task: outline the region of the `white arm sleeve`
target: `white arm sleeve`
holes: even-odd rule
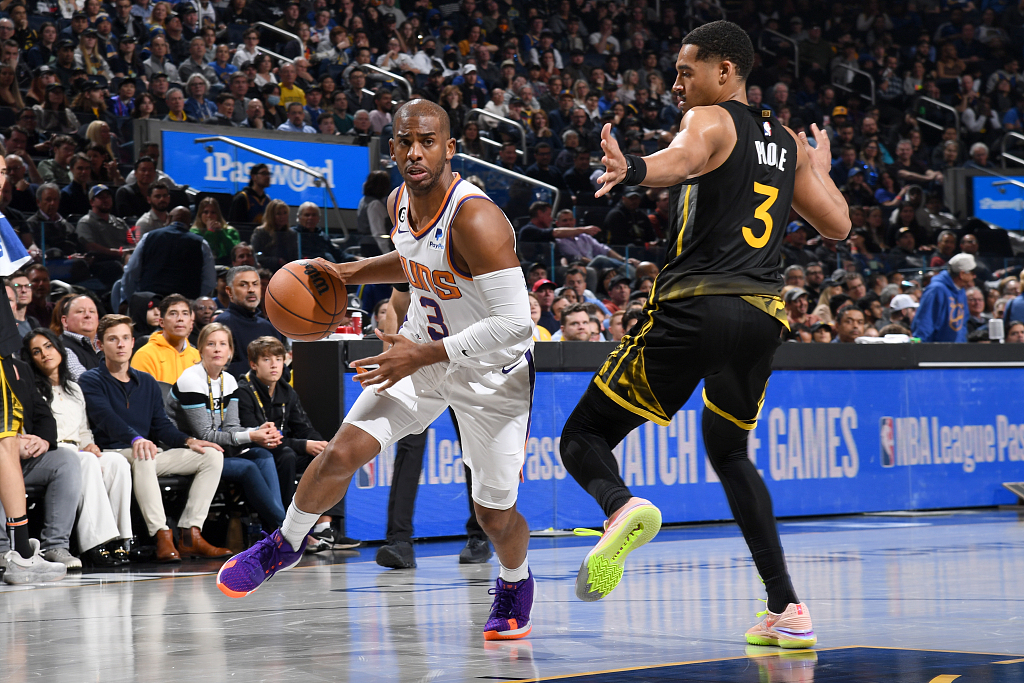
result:
[[[473,277],[486,304],[488,316],[455,335],[444,338],[443,342],[449,358],[454,361],[464,357],[477,357],[515,345],[532,337],[532,320],[524,275],[520,268],[509,268]]]

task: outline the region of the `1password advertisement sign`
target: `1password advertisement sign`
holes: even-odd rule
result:
[[[766,481],[778,516],[818,515],[890,510],[983,506],[1015,503],[1015,497],[1000,486],[1003,481],[1024,481],[1024,406],[1018,390],[1024,381],[1024,369],[971,369],[896,371],[778,371],[771,377],[762,414],[748,441],[748,455]],[[667,428],[649,422],[631,433],[615,450],[621,475],[634,494],[660,506],[665,523],[732,519],[722,488],[708,462],[700,430],[702,405],[700,387]],[[590,381],[591,373],[538,373],[531,429],[517,504],[532,530],[601,526],[605,517],[597,504],[568,474],[559,459],[560,430]],[[459,444],[447,412],[429,428],[414,520],[416,537],[464,535],[468,502]],[[357,472],[347,494],[347,530],[350,536],[370,540],[385,538],[387,501],[395,454],[394,445]],[[346,408],[350,408],[360,391],[346,390]]]
[[[1008,230],[1024,231],[1024,188],[1009,183],[1004,179],[988,176],[973,176],[968,179],[972,183],[973,205],[973,216]],[[1015,178],[1015,180],[1024,180],[1024,178]]]
[[[331,207],[330,199],[323,186],[317,186],[313,177],[304,172],[219,141],[195,143],[194,139],[211,134],[162,130],[163,169],[177,184],[186,184],[200,192],[236,193],[248,184],[250,168],[259,163],[266,163],[271,173],[271,184],[267,191],[268,196],[295,207],[308,200],[322,207]],[[238,142],[304,165],[325,176],[341,209],[357,209],[362,196],[362,187],[369,172],[369,149],[365,147],[328,143],[237,136]]]

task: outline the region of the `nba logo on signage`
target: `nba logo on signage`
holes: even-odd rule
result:
[[[358,469],[356,475],[356,486],[360,489],[369,489],[375,487],[376,475],[375,468],[376,462],[376,458]]]
[[[881,450],[880,459],[882,467],[890,468],[895,466],[895,438],[893,417],[882,417],[880,420],[880,444]]]

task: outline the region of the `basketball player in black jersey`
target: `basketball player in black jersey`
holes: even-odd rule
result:
[[[673,90],[679,97],[683,116],[679,133],[668,148],[645,158],[623,155],[606,124],[601,136],[606,171],[599,179],[599,197],[618,184],[671,188],[672,208],[666,263],[653,286],[643,315],[597,373],[564,428],[560,448],[565,468],[600,504],[609,518],[601,539],[583,562],[575,588],[582,600],[600,600],[619,583],[626,554],[652,538],[660,527],[661,513],[647,501],[633,497],[620,476],[612,449],[630,432],[649,419],[665,426],[704,379],[702,431],[706,450],[767,589],[766,617],[746,633],[748,643],[806,649],[816,642],[807,609],[798,598],[789,577],[768,490],[747,456],[747,433],[755,427],[786,317],[780,294],[783,283],[781,245],[791,206],[826,238],[845,239],[850,229],[847,203],[829,177],[831,162],[828,137],[812,125],[817,147],[811,147],[804,133],[797,137],[768,112],[746,104],[746,80],[755,59],[750,39],[738,25],[720,20],[693,29],[682,42]]]

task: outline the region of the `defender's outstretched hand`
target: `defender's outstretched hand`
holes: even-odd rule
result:
[[[607,170],[597,180],[599,188],[594,197],[600,197],[606,194],[625,178],[627,167],[625,157],[621,151],[616,140],[611,133],[612,125],[608,123],[602,128],[601,145],[604,155],[601,162]]]
[[[817,124],[811,123],[811,130],[815,138],[817,146],[813,148],[809,143],[806,133],[802,132],[797,135],[805,153],[811,161],[812,165],[822,177],[828,176],[832,167],[832,161],[830,149],[830,141],[828,135],[822,130],[818,128]]]

